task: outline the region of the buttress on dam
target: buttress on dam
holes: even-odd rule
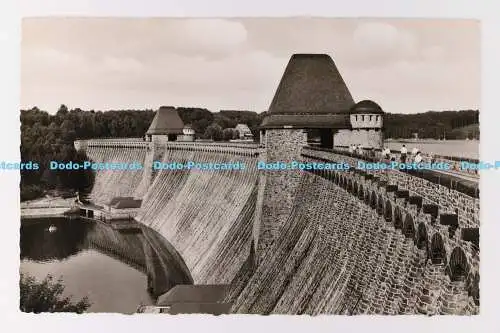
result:
[[[352,167],[346,170],[258,170],[257,161],[269,163],[284,161],[347,163],[354,167],[359,160],[380,160],[373,156],[352,154],[344,147],[355,143],[379,151],[383,143],[383,111],[374,101],[355,102],[333,60],[325,54],[296,54],[291,57],[260,129],[260,143],[203,142],[174,139],[182,134],[175,109],[163,107],[156,113],[153,129],[145,139],[96,139],[75,141],[75,147],[96,162],[118,162],[137,161],[146,167],[137,171],[97,171],[89,198],[93,205],[107,205],[115,198],[128,198],[138,204],[133,211],[139,223],[160,233],[172,245],[196,286],[225,286],[222,296],[209,300],[197,294],[191,300],[170,298],[170,306],[201,309],[201,304],[224,304],[228,313],[269,314],[337,314],[344,315],[367,314],[446,314],[469,315],[479,313],[479,195],[464,179],[430,170],[412,172],[396,170],[361,170]],[[152,161],[218,163],[245,163],[245,170],[152,170]],[[308,137],[313,130],[319,135],[319,144],[312,145]]]

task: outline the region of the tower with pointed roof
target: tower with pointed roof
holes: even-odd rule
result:
[[[325,54],[294,54],[288,64],[269,108],[269,114],[263,121],[261,129],[262,144],[266,145],[266,141],[269,142],[269,136],[265,133],[276,132],[275,130],[296,129],[304,133],[311,133],[313,129],[319,134],[321,147],[332,148],[336,130],[350,128],[350,122],[349,111],[355,104],[350,92],[340,73],[331,57]]]
[[[177,141],[178,136],[183,135],[184,124],[177,111],[174,107],[165,106],[161,106],[157,112],[146,134],[146,140],[155,143],[162,143],[170,141]]]
[[[308,144],[308,136],[316,136],[321,147],[332,148],[336,145],[349,143],[354,139],[373,141],[373,145],[380,144],[380,132],[373,134],[377,129],[381,129],[383,111],[372,101],[363,101],[356,104],[345,82],[331,57],[325,54],[294,54],[290,59],[269,108],[268,113],[261,125],[261,143],[265,148],[260,158],[269,165],[278,162],[300,161],[302,147]],[[280,170],[278,171],[265,171],[259,180],[259,184],[265,184],[259,188],[258,199],[262,203],[261,210],[255,214],[254,229],[254,245],[257,262],[277,237],[280,229],[290,215],[301,176],[301,170]],[[365,135],[370,129],[372,134]]]

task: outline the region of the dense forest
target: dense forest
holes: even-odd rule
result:
[[[21,200],[27,200],[39,197],[48,190],[66,191],[70,193],[77,191],[86,191],[92,182],[92,174],[83,172],[53,171],[47,169],[50,160],[67,161],[82,161],[86,158],[74,150],[73,141],[77,139],[119,137],[143,137],[154,116],[154,110],[138,110],[84,111],[78,108],[70,110],[62,104],[56,114],[52,115],[35,107],[29,110],[21,110],[21,157],[23,161],[39,162],[40,170],[21,170]],[[480,112],[472,110],[457,111],[429,112],[411,115],[401,114],[386,114],[384,118],[385,124],[385,137],[390,138],[411,138],[417,132],[419,138],[443,138],[452,139],[479,138],[478,120]],[[258,127],[266,113],[246,111],[223,110],[215,113],[203,108],[177,107],[178,113],[185,124],[191,124],[199,139],[228,140],[236,137],[232,129],[239,123],[246,123],[252,131],[257,141],[259,137]]]
[[[139,137],[143,136],[155,114],[152,110],[142,111],[129,110],[101,112],[90,111],[86,112],[80,109],[69,110],[66,106],[62,105],[54,116],[35,108],[28,110],[21,110],[21,160],[37,162],[41,168],[37,170],[21,170],[21,200],[28,200],[38,197],[48,190],[70,191],[70,192],[87,190],[91,183],[92,174],[81,171],[52,171],[48,169],[49,161],[54,160],[65,162],[70,161],[84,161],[86,157],[74,150],[73,141],[78,138],[115,137]]]
[[[29,110],[21,110],[21,160],[37,162],[41,168],[37,170],[21,170],[21,200],[30,200],[38,197],[48,190],[53,190],[64,193],[72,194],[76,191],[85,192],[92,183],[92,174],[81,171],[52,171],[48,169],[49,161],[54,160],[64,162],[85,160],[85,156],[75,151],[73,141],[77,139],[99,138],[135,137],[140,138],[144,136],[154,116],[154,110],[138,110],[84,111],[78,108],[70,110],[63,104],[54,116],[35,107]],[[258,139],[258,126],[262,120],[264,115],[248,111],[222,111],[213,113],[206,109],[180,107],[176,109],[185,124],[191,124],[200,139],[228,140],[236,137],[234,131],[230,130],[240,123],[247,123]]]
[[[478,126],[471,127],[470,125],[479,124],[479,111],[475,110],[464,110],[460,111],[429,111],[424,113],[412,114],[391,114],[389,113],[384,116],[385,130],[385,138],[413,138],[416,132],[419,138],[440,139],[479,139],[479,130]],[[463,131],[467,126],[471,130]]]

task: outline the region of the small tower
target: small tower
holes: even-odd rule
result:
[[[195,138],[195,132],[191,125],[192,124],[186,124],[183,129],[183,133],[181,141],[193,142]]]
[[[162,106],[157,112],[146,134],[146,140],[155,143],[162,143],[170,141],[177,141],[177,137],[183,133],[184,124],[174,107]]]
[[[370,100],[364,100],[355,104],[350,111],[350,120],[352,128],[351,136],[349,140],[351,144],[360,145],[366,148],[383,148],[383,118],[384,112],[378,104]]]

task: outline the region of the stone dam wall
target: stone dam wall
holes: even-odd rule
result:
[[[369,173],[358,170],[342,171],[323,171],[303,172],[290,215],[278,232],[274,243],[262,254],[257,267],[248,266],[240,271],[225,301],[234,303],[231,311],[235,313],[282,314],[449,314],[477,314],[479,310],[479,246],[477,233],[479,225],[479,199],[441,185],[396,170]],[[346,162],[356,166],[354,158],[332,152],[303,148],[301,154],[303,162]],[[264,197],[265,201],[279,205],[279,201]],[[279,193],[281,188],[277,184],[270,192]]]
[[[100,193],[130,193],[143,198],[139,221],[159,232],[167,239],[185,261],[195,284],[232,284],[224,301],[233,303],[231,312],[267,314],[275,313],[298,314],[477,314],[479,310],[479,195],[395,170],[362,172],[358,170],[305,172],[299,171],[288,177],[269,171],[263,172],[250,167],[247,171],[145,171],[142,178],[122,175],[96,175],[106,183],[94,186],[96,200]],[[293,159],[256,147],[216,144],[178,144],[172,143],[161,147],[141,146],[132,154],[167,161],[195,160],[202,162],[239,161],[251,166],[258,160],[288,160],[344,162],[356,165],[356,158],[338,152],[308,148],[292,149]],[[104,160],[118,158],[114,149],[127,151],[126,143],[105,147],[109,153],[87,147],[89,157],[100,151],[96,156]],[[133,185],[120,189],[124,177],[133,177]],[[292,137],[301,142],[302,138],[298,133]],[[283,137],[283,145],[289,138]]]
[[[95,162],[127,162],[136,161],[150,166],[153,161],[174,162],[183,162],[192,161],[204,163],[237,162],[246,164],[247,170],[204,171],[188,170],[153,170],[146,168],[141,171],[98,171],[90,198],[96,204],[105,204],[116,196],[131,196],[142,199],[142,205],[136,219],[144,225],[155,230],[167,239],[186,264],[194,282],[198,284],[227,284],[234,278],[250,252],[252,237],[252,230],[257,194],[257,172],[256,165],[257,145],[239,144],[222,145],[218,144],[169,143],[157,146],[152,143],[114,140],[88,140],[84,145],[87,156]],[[80,149],[83,142],[79,142]]]
[[[209,162],[244,162],[249,169],[242,171],[237,170],[215,171],[161,170],[154,176],[154,180],[143,200],[141,212],[136,218],[142,223],[161,233],[176,249],[184,259],[190,270],[196,284],[218,284],[229,283],[234,277],[250,251],[252,225],[256,199],[257,171],[255,165],[255,157],[235,154],[228,152],[214,152],[167,149],[163,152],[162,160],[184,162],[190,161]]]
[[[94,184],[89,199],[96,204],[108,203],[112,198],[120,196],[123,197],[142,197],[148,189],[148,185],[144,176],[146,170],[103,170],[95,173]],[[148,146],[132,145],[123,145],[103,146],[95,144],[87,146],[86,153],[89,158],[94,162],[101,163],[116,163],[131,162],[133,161],[145,164],[148,151]]]

